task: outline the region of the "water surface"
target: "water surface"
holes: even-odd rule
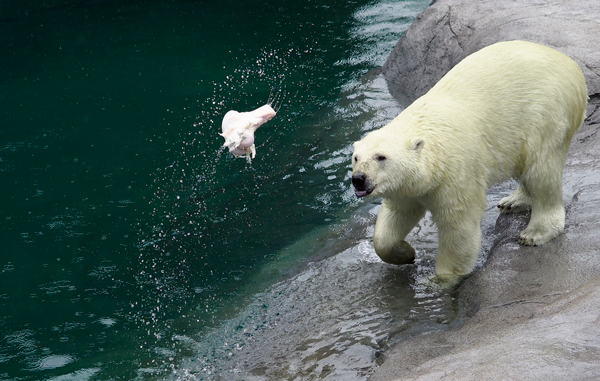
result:
[[[6,1],[0,7],[0,186],[0,234],[3,245],[0,255],[0,380],[82,380],[241,377],[327,377],[364,378],[394,332],[411,329],[404,321],[448,321],[445,311],[436,317],[415,298],[436,309],[453,301],[446,296],[420,295],[416,274],[430,272],[431,264],[395,270],[376,261],[369,243],[373,207],[355,199],[349,186],[349,159],[352,141],[390,121],[401,109],[376,70],[427,1],[243,1],[77,1],[57,0],[37,3]],[[273,91],[281,97],[279,114],[257,132],[257,158],[250,164],[221,150],[220,119],[229,108],[244,111],[263,105]],[[289,346],[292,334],[253,335],[251,341],[280,355],[275,364],[253,356],[246,329],[298,323],[296,339],[304,349]],[[339,311],[334,320],[310,314],[337,305]],[[230,361],[234,352],[246,356],[246,367]],[[347,281],[362,282],[365,276],[364,288],[346,289]],[[338,356],[329,363],[327,348]],[[295,366],[286,353],[299,360]]]

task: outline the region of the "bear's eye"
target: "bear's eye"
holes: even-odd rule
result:
[[[354,156],[354,161],[355,163],[358,162],[358,157],[356,156]]]
[[[375,157],[375,161],[376,160],[380,162],[384,161],[388,158],[386,156],[382,155],[378,155]]]

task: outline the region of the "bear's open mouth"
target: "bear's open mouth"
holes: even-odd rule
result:
[[[361,190],[359,190],[355,189],[355,195],[360,198],[363,197],[364,197],[372,193],[373,189]]]

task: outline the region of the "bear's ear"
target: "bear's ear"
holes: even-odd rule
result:
[[[426,142],[422,139],[418,139],[413,142],[412,149],[413,150],[416,152],[420,152],[423,147],[425,143]]]

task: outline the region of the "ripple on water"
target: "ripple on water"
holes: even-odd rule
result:
[[[36,371],[47,370],[59,368],[67,365],[77,360],[73,356],[67,355],[49,355],[41,358],[35,362],[31,368],[31,370]]]
[[[105,317],[98,319],[98,322],[107,328],[109,328],[116,324],[117,322],[115,319],[106,317]]]
[[[100,368],[84,368],[86,369],[81,369],[74,372],[59,376],[47,379],[49,381],[85,381],[93,379],[94,375],[100,372]]]

